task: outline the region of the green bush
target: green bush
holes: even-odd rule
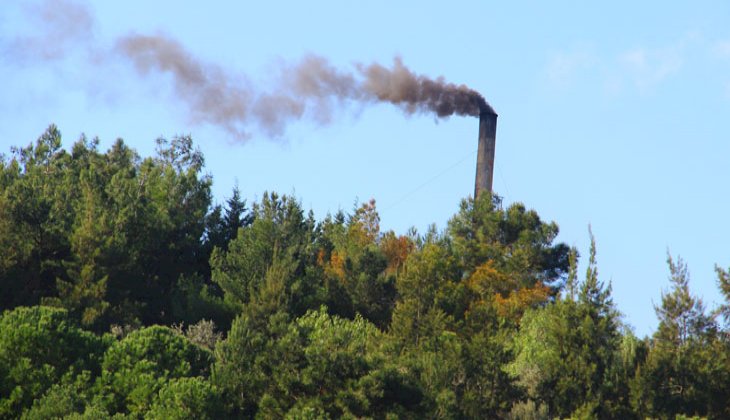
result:
[[[75,376],[83,371],[88,371],[94,374],[98,374],[100,361],[104,352],[110,343],[111,337],[99,337],[78,327],[69,317],[67,311],[63,309],[40,306],[33,307],[20,307],[4,313],[0,321],[0,375],[3,379],[0,383],[0,417],[18,417],[24,409],[30,407],[34,400],[44,395],[51,386],[57,383],[72,381]],[[64,400],[64,405],[70,401]]]
[[[205,379],[198,377],[192,378],[182,378],[171,380],[161,388],[155,401],[145,417],[149,419],[172,420],[178,419],[182,420],[193,419],[201,420],[222,418],[224,413],[221,395],[218,389]]]
[[[97,391],[101,396],[105,408],[112,413],[125,413],[140,414],[146,412],[150,407],[157,394],[169,380],[178,378],[207,375],[212,361],[212,354],[190,342],[169,328],[158,326],[154,326],[135,331],[111,346],[104,356],[101,376],[97,384]]]

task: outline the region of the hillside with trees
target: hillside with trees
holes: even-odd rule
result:
[[[270,418],[398,418],[619,419],[730,418],[730,271],[717,266],[717,284],[725,300],[721,307],[708,308],[692,293],[688,268],[681,258],[669,255],[667,287],[655,309],[660,323],[652,337],[636,337],[613,303],[610,284],[600,276],[596,243],[591,236],[586,273],[577,273],[579,251],[556,241],[559,226],[518,203],[505,206],[497,195],[464,199],[444,230],[382,232],[375,201],[318,219],[295,198],[271,192],[248,204],[236,188],[224,205],[213,205],[210,176],[204,173],[204,158],[189,136],[159,139],[155,156],[141,157],[120,139],[103,152],[97,139],[81,138],[65,150],[59,130],[52,125],[36,142],[10,150],[0,163],[0,418],[135,418],[168,419]]]

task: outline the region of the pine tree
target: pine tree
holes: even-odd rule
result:
[[[676,261],[668,254],[667,261],[670,271],[671,292],[662,294],[662,304],[654,307],[659,321],[659,326],[655,339],[675,347],[680,347],[692,338],[701,337],[712,325],[712,319],[705,314],[705,309],[702,300],[692,295],[689,290],[689,284],[690,276],[686,265],[680,257]]]
[[[712,382],[711,367],[716,360],[706,349],[713,347],[716,340],[716,326],[712,317],[706,314],[702,300],[692,295],[689,289],[689,270],[681,258],[674,259],[668,253],[667,262],[669,267],[671,288],[669,292],[663,292],[661,305],[654,308],[660,322],[657,330],[653,337],[652,344],[644,374],[644,390],[648,407],[650,413],[657,416],[673,416],[681,414],[706,416],[712,405],[714,391],[709,386]]]
[[[237,185],[233,188],[232,196],[227,200],[225,212],[222,221],[224,232],[224,236],[226,244],[236,238],[239,229],[250,225],[253,220],[253,216],[251,213],[247,212],[246,201],[241,199],[240,191]]]

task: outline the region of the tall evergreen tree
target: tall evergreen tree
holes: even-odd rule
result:
[[[724,328],[725,338],[730,342],[730,269],[725,270],[716,265],[715,269],[717,276],[717,282],[721,293],[724,298],[724,302],[718,309],[718,314],[724,319]]]
[[[64,274],[62,263],[70,254],[68,239],[74,217],[70,207],[74,200],[75,191],[72,184],[65,179],[70,157],[61,147],[61,133],[55,125],[51,125],[35,142],[24,148],[13,148],[13,157],[11,161],[3,165],[3,181],[0,193],[0,248],[4,250],[0,262],[0,286],[2,290],[2,304],[6,309],[21,304],[36,304],[44,297],[53,296],[55,292],[56,278]]]
[[[598,278],[595,241],[591,233],[590,256],[585,278],[580,284],[577,300],[570,293],[545,307],[528,311],[522,319],[519,332],[514,339],[515,360],[507,368],[525,389],[528,398],[537,403],[545,403],[551,416],[585,418],[632,418],[629,403],[628,383],[622,383],[621,371],[618,367],[621,341],[618,329],[618,314],[612,302],[610,286],[606,287]]]
[[[659,326],[655,338],[658,342],[676,347],[680,347],[691,339],[699,337],[713,327],[713,320],[705,314],[705,309],[702,300],[692,295],[689,289],[689,282],[690,278],[687,266],[681,258],[675,260],[668,254],[667,261],[670,273],[671,292],[662,294],[661,305],[654,307],[659,321]]]
[[[223,226],[226,234],[225,239],[227,243],[236,238],[237,235],[240,228],[250,225],[253,220],[253,215],[247,211],[246,202],[245,200],[241,199],[240,192],[237,184],[233,189],[231,197],[227,200],[225,212],[223,219]]]
[[[721,413],[727,413],[727,397],[722,397],[717,393],[728,392],[730,388],[722,373],[728,367],[727,356],[721,357],[723,344],[717,339],[717,326],[712,316],[707,315],[702,300],[692,295],[689,289],[689,272],[685,263],[681,258],[674,259],[668,254],[667,261],[669,267],[671,290],[663,293],[661,305],[654,307],[660,322],[657,330],[652,339],[652,344],[643,376],[643,387],[647,410],[650,414],[663,417],[681,415],[694,415],[716,417]]]

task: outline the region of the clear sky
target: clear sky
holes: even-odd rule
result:
[[[597,239],[599,276],[612,283],[615,301],[639,336],[651,333],[657,324],[653,308],[668,287],[667,250],[689,263],[692,290],[711,307],[719,301],[713,265],[728,267],[730,152],[730,3],[723,1],[671,2],[594,2],[378,1],[356,2],[316,1],[218,1],[196,2],[164,1],[84,2],[69,0],[48,2],[3,0],[0,11],[0,152],[33,141],[51,122],[59,125],[68,148],[82,133],[99,137],[104,150],[119,136],[144,156],[153,154],[155,137],[190,133],[206,156],[207,171],[213,176],[215,200],[223,202],[236,182],[249,201],[258,199],[266,190],[295,194],[319,219],[339,209],[350,211],[355,203],[376,198],[383,227],[403,234],[411,225],[423,232],[431,222],[443,229],[462,199],[473,193],[478,123],[475,118],[457,117],[437,121],[430,115],[407,116],[389,104],[348,105],[336,110],[328,125],[304,119],[288,125],[283,136],[273,139],[252,127],[251,138],[242,142],[217,125],[198,121],[174,89],[170,75],[152,72],[144,76],[112,48],[118,38],[134,34],[164,35],[178,41],[192,56],[234,78],[265,87],[280,67],[315,53],[343,70],[354,71],[356,63],[392,65],[395,56],[417,73],[466,85],[481,92],[499,113],[494,189],[508,204],[519,201],[561,227],[559,239],[587,254],[589,223]],[[67,25],[50,24],[48,19],[67,21]]]

